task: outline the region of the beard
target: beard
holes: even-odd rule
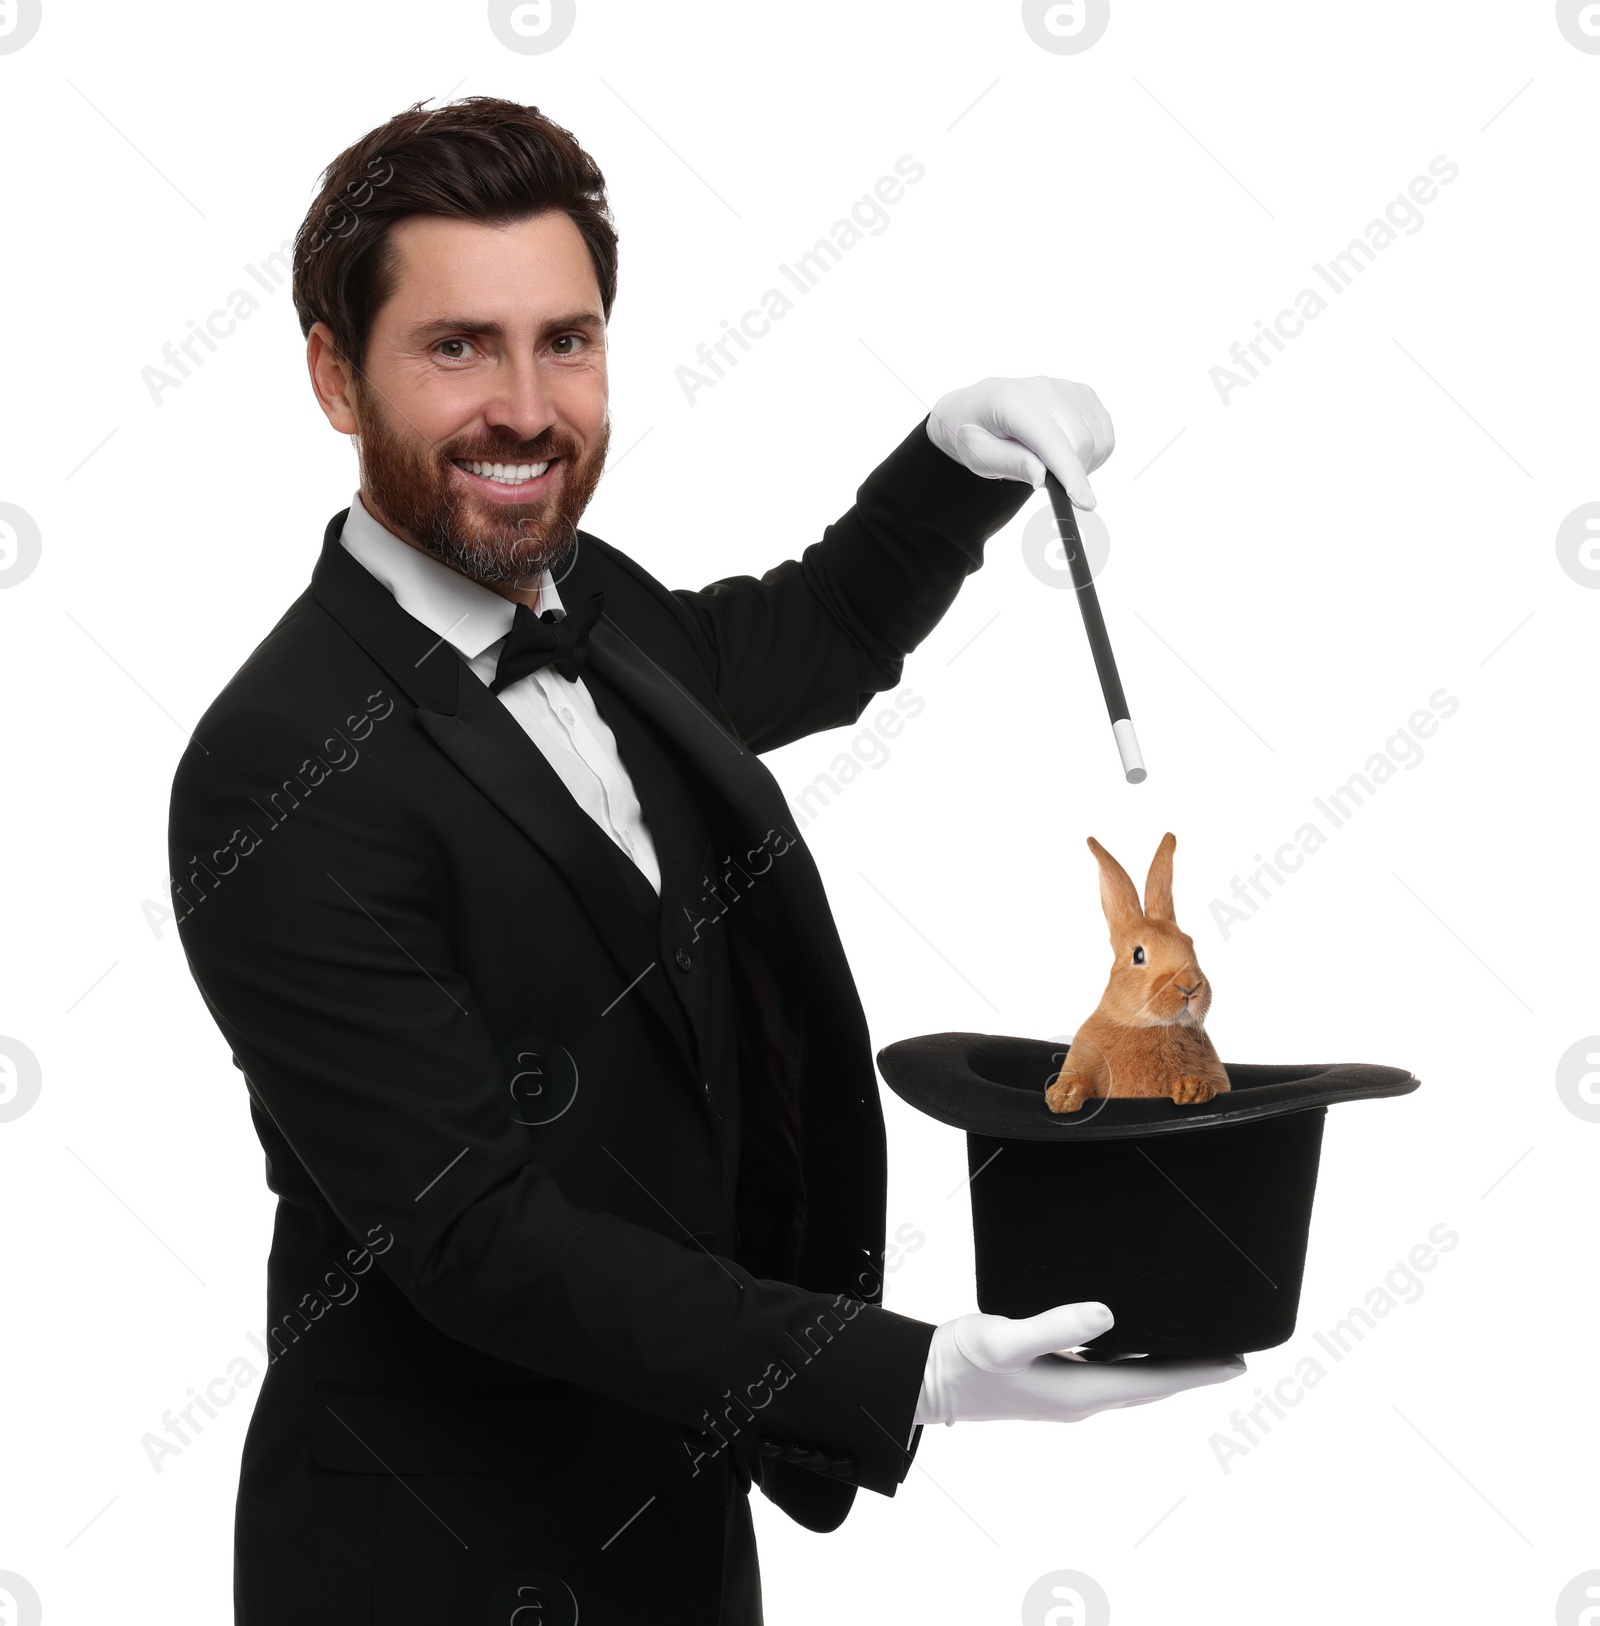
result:
[[[563,428],[554,424],[529,443],[501,433],[435,445],[397,429],[365,387],[357,386],[354,397],[363,500],[382,524],[459,573],[486,586],[515,586],[563,560],[575,549],[578,523],[600,481],[609,441],[609,416],[586,450]],[[460,489],[451,464],[453,459],[519,464],[561,459],[552,493],[525,503],[501,504]]]

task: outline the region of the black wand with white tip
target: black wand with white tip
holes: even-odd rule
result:
[[[1147,776],[1126,701],[1070,497],[1055,475],[1047,472],[1045,483],[1048,489],[1075,590],[1127,782],[1140,784]]]

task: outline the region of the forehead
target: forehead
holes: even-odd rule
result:
[[[389,320],[414,320],[447,311],[463,316],[491,318],[505,322],[586,307],[601,313],[600,291],[586,243],[569,216],[558,210],[499,225],[430,216],[410,216],[391,227],[390,241],[396,268],[395,289],[383,312]]]

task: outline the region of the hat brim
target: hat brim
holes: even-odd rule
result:
[[[1038,1141],[1077,1141],[1140,1138],[1240,1123],[1353,1100],[1401,1095],[1418,1089],[1421,1080],[1405,1069],[1371,1064],[1224,1064],[1231,1088],[1208,1103],[1180,1106],[1168,1098],[1105,1098],[1086,1102],[1075,1114],[1051,1113],[1043,1096],[1071,1048],[1067,1042],[967,1033],[944,1033],[911,1038],[887,1046],[877,1054],[878,1065],[890,1087],[909,1104],[948,1126],[993,1138]]]

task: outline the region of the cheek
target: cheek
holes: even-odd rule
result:
[[[453,373],[440,370],[423,359],[395,369],[389,383],[388,413],[391,425],[420,446],[437,447],[463,437],[481,433],[487,403],[493,398],[486,375],[461,370]]]
[[[552,387],[551,394],[558,413],[588,442],[594,442],[606,420],[608,401],[604,366],[591,366],[562,374]]]

